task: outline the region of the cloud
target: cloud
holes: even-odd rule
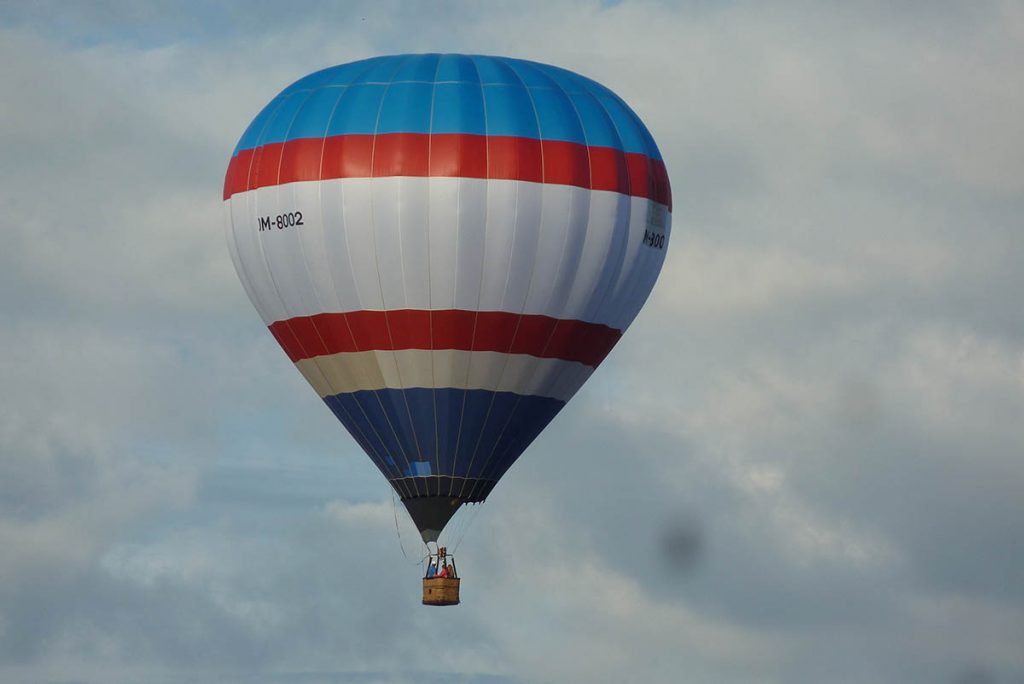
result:
[[[5,216],[0,271],[0,666],[5,681],[192,681],[214,673],[227,681],[377,681],[1006,682],[1024,680],[1019,644],[1024,625],[1019,529],[1022,520],[1019,416],[1024,408],[1024,320],[1013,294],[1021,290],[1022,93],[1017,88],[1024,14],[1007,2],[889,7],[577,2],[311,5],[285,10],[270,2],[141,9],[130,3],[5,8],[0,15],[1,84],[12,96],[0,113],[0,209]],[[619,348],[480,508],[465,512],[459,558],[464,605],[440,612],[420,607],[415,533],[388,500],[387,486],[266,336],[236,281],[223,243],[219,194],[226,158],[250,117],[285,84],[316,68],[382,52],[422,50],[497,52],[559,64],[597,78],[619,92],[647,120],[667,160],[675,197],[673,240],[661,283]]]

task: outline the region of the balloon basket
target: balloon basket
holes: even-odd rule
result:
[[[446,606],[451,605],[458,605],[460,602],[459,592],[460,584],[460,579],[456,578],[445,578],[433,577],[423,579],[423,596],[422,603],[425,605]]]
[[[454,556],[448,554],[446,547],[438,547],[436,552],[430,553],[428,559],[427,572],[423,579],[423,604],[441,606],[456,605],[460,603],[459,591],[460,587],[460,580],[455,564]]]

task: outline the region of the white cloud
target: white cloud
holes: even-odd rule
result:
[[[245,673],[381,671],[380,680],[421,681],[430,671],[501,675],[532,681],[825,681],[949,681],[976,669],[1010,682],[1024,671],[1014,636],[1024,623],[1017,539],[1022,518],[1019,420],[1024,403],[1024,323],[1013,294],[1021,289],[1022,94],[1017,87],[1024,16],[1014,4],[908,9],[596,2],[451,4],[426,9],[395,2],[293,11],[209,6],[193,33],[199,8],[163,13],[115,5],[18,13],[0,32],[1,83],[12,96],[0,113],[5,248],[0,255],[0,545],[0,673],[14,679],[159,679],[204,669]],[[248,120],[281,86],[315,68],[380,52],[431,49],[503,53],[557,63],[594,77],[621,93],[647,120],[668,161],[677,204],[670,258],[650,305],[604,367],[482,507],[459,552],[466,603],[442,615],[417,606],[418,566],[404,563],[385,486],[268,340],[233,276],[221,234],[219,192],[226,157]],[[681,531],[692,559],[680,565],[664,548],[662,529]]]
[[[833,297],[862,291],[866,284],[866,276],[850,263],[822,264],[800,254],[776,249],[765,250],[734,244],[722,245],[707,237],[682,233],[672,242],[672,248],[683,256],[673,259],[666,273],[662,291],[674,291],[677,295],[664,303],[679,315],[697,318],[721,316],[743,317],[782,305],[799,306],[800,300]]]

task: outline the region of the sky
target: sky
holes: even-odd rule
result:
[[[588,682],[1010,684],[1024,682],[1024,274],[1024,5],[1010,2],[590,2],[385,2],[0,3],[0,425],[0,681],[20,683],[337,682]],[[471,516],[459,551],[463,604],[442,610],[419,606],[419,544],[385,482],[267,334],[234,273],[224,241],[221,190],[227,159],[249,120],[283,87],[313,70],[374,55],[430,51],[499,54],[565,66],[613,88],[642,116],[661,148],[673,187],[673,232],[664,270],[644,310],[602,367]]]

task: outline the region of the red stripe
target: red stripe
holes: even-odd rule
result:
[[[523,315],[494,311],[478,312],[459,310],[418,310],[403,309],[388,311],[359,311],[344,313],[327,313],[279,321],[270,325],[270,331],[292,361],[330,354],[371,350],[448,349],[524,354],[579,362],[596,368],[620,339],[621,331],[601,324],[572,320],[562,320],[542,315]]]
[[[590,147],[572,142],[540,140],[520,137],[443,134],[394,133],[378,135],[345,135],[322,138],[302,138],[241,151],[230,161],[225,179],[224,198],[253,189],[299,181],[398,176],[437,176],[502,179],[541,182],[615,192],[648,198],[671,207],[671,192],[664,162],[639,153],[627,153],[607,147]]]

